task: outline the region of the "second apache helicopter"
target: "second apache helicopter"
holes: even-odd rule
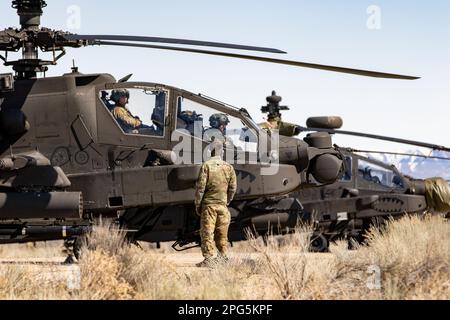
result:
[[[280,53],[277,49],[167,38],[105,35],[78,35],[39,27],[40,19],[47,2],[40,0],[16,0],[11,2],[20,17],[21,29],[8,28],[0,32],[0,52],[22,52],[22,59],[10,62],[7,56],[0,56],[7,66],[11,66],[16,73],[0,75],[0,243],[40,241],[64,239],[72,242],[88,230],[93,220],[100,215],[117,218],[133,240],[156,242],[176,241],[175,245],[184,246],[198,239],[198,220],[193,211],[194,186],[208,141],[202,139],[204,128],[203,119],[217,113],[228,114],[231,128],[238,132],[237,141],[243,145],[239,152],[232,152],[231,158],[239,163],[234,165],[238,178],[238,192],[231,208],[233,220],[230,230],[230,241],[244,240],[244,228],[266,225],[281,213],[289,217],[280,223],[284,226],[294,225],[305,212],[298,198],[285,195],[301,189],[321,187],[338,181],[344,173],[344,157],[338,148],[333,147],[330,134],[318,132],[309,135],[303,140],[281,135],[279,151],[269,145],[265,151],[256,141],[271,141],[270,136],[255,123],[245,109],[236,108],[208,97],[163,84],[143,82],[128,82],[129,76],[117,81],[110,74],[81,74],[75,67],[71,72],[59,77],[38,78],[36,73],[43,73],[65,54],[65,47],[78,48],[90,45],[138,47],[213,55],[305,67],[382,78],[414,80],[415,77],[223,52],[135,43],[152,42]],[[135,110],[148,125],[133,132],[126,132],[119,124],[110,111],[113,93],[124,89],[128,90],[129,97],[140,109]],[[180,141],[187,141],[192,150],[185,149],[177,158],[172,155]],[[280,163],[271,176],[260,173],[275,161]],[[53,52],[53,61],[44,61],[38,57],[39,49],[44,52]],[[201,126],[190,126],[193,119]],[[200,147],[200,154],[193,152]]]
[[[318,188],[307,188],[294,191],[288,195],[298,199],[304,208],[302,220],[313,225],[315,230],[312,239],[310,249],[317,252],[326,252],[331,241],[339,239],[348,239],[350,248],[355,242],[360,243],[364,241],[364,234],[374,224],[382,224],[385,219],[392,217],[396,218],[408,214],[423,214],[427,212],[441,212],[445,213],[450,211],[450,189],[447,181],[441,178],[433,178],[424,180],[416,179],[404,175],[394,166],[361,155],[358,153],[386,153],[378,151],[362,151],[335,146],[342,154],[345,169],[344,173],[338,181]],[[260,108],[263,114],[267,113],[267,122],[259,124],[261,128],[270,131],[279,130],[280,134],[292,137],[304,132],[314,131],[325,132],[325,136],[329,134],[345,134],[406,144],[429,148],[435,150],[450,151],[447,147],[420,142],[376,135],[338,130],[342,127],[343,121],[338,117],[319,117],[309,118],[305,127],[283,121],[281,111],[289,110],[289,107],[280,105],[282,98],[273,91],[271,96],[267,96],[267,105]],[[278,220],[283,220],[283,215],[278,215],[271,220],[276,227]],[[429,159],[434,158],[449,162],[450,158],[423,156]],[[267,228],[263,226],[260,231],[264,232]],[[416,157],[412,154],[400,154]]]

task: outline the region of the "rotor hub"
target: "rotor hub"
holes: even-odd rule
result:
[[[40,68],[43,62],[37,57],[37,50],[44,52],[52,51],[54,57],[51,64],[55,64],[62,55],[55,57],[55,51],[61,51],[63,56],[65,47],[77,48],[96,45],[103,46],[112,46],[142,48],[194,53],[264,62],[330,71],[363,76],[413,80],[419,77],[406,76],[394,74],[310,63],[250,55],[208,50],[195,49],[189,46],[197,46],[262,52],[280,54],[285,54],[286,52],[275,48],[206,41],[157,37],[113,35],[81,35],[60,31],[55,31],[45,28],[40,28],[41,17],[43,13],[43,8],[47,6],[46,1],[42,0],[12,0],[12,6],[20,17],[21,30],[10,28],[0,31],[0,58],[7,65],[14,66],[17,73],[16,78],[32,78],[36,76],[36,72],[45,72],[46,68]],[[264,107],[263,112],[269,114],[269,118],[280,117],[280,110],[288,110],[288,108],[280,106],[281,98],[274,93],[267,99],[268,105]],[[23,59],[11,63],[7,61],[7,56],[2,56],[1,52],[16,52],[23,49]],[[157,43],[182,45],[187,47],[162,45],[148,43]],[[24,64],[33,66],[24,68]]]
[[[20,17],[20,23],[22,27],[22,30],[27,29],[38,29],[40,24],[40,17],[42,16],[43,12],[42,8],[48,6],[44,0],[13,0],[12,3],[12,7],[17,10],[17,12]]]

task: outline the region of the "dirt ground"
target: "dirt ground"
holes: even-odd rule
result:
[[[159,250],[154,244],[140,243],[142,248],[126,244],[120,231],[104,226],[97,227],[89,239],[80,262],[68,265],[64,264],[67,255],[61,242],[20,245],[0,245],[0,299],[80,299],[84,300],[149,299],[153,300],[216,299],[298,299],[305,300],[328,299],[385,300],[450,299],[450,259],[448,247],[450,236],[448,221],[439,216],[407,217],[398,221],[390,221],[383,230],[373,229],[368,235],[368,244],[350,252],[346,240],[330,244],[330,254],[307,253],[309,242],[309,232],[302,230],[285,237],[269,237],[266,243],[259,238],[233,244],[229,253],[231,260],[229,264],[219,264],[212,269],[195,267],[203,258],[198,247],[181,253],[174,251],[169,243],[162,243]]]
[[[52,250],[54,254],[48,253],[49,256],[43,257],[40,253],[41,250],[30,251],[24,245],[22,253],[19,245],[14,247],[15,254],[0,255],[0,266],[5,266],[7,265],[21,267],[28,266],[37,273],[58,271],[63,272],[67,270],[73,270],[78,264],[77,260],[72,264],[66,264],[65,262],[67,255],[63,253],[63,246],[60,247],[54,246]],[[177,251],[167,252],[164,248],[160,251],[152,251],[164,261],[174,266],[180,272],[188,272],[194,270],[198,270],[205,269],[196,267],[196,264],[204,260],[199,249],[194,249],[184,252],[175,252]],[[230,259],[243,259],[256,261],[262,256],[258,253],[236,252],[230,252]],[[318,260],[329,259],[333,256],[328,253],[308,253],[308,259],[316,259]],[[291,256],[299,253],[291,252],[282,253],[283,256]]]
[[[58,242],[54,243],[38,244],[38,248],[31,245],[7,245],[0,248],[0,269],[8,266],[25,270],[34,276],[36,281],[52,282],[62,284],[73,282],[80,272],[77,260],[71,264],[65,264],[67,256],[61,243]],[[207,268],[200,268],[195,265],[203,260],[202,255],[198,247],[184,252],[177,252],[173,250],[167,245],[163,246],[161,250],[144,248],[143,252],[149,252],[149,250],[163,261],[167,262],[167,265],[173,266],[175,271],[179,274],[190,275],[194,273],[207,271]],[[231,249],[230,256],[230,260],[246,260],[250,262],[256,262],[262,255],[258,253],[239,252],[239,247],[234,253]],[[309,253],[307,259],[323,260],[332,258],[332,254],[316,253]],[[295,252],[288,252],[280,254],[287,257],[299,254]]]

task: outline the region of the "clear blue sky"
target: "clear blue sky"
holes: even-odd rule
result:
[[[75,33],[90,34],[125,34],[161,36],[277,47],[290,53],[282,58],[421,76],[422,80],[414,81],[384,80],[312,70],[216,57],[127,48],[99,47],[69,50],[58,66],[51,69],[50,75],[58,75],[69,71],[73,57],[83,73],[108,72],[119,78],[129,73],[134,73],[134,80],[164,83],[203,93],[240,107],[246,107],[257,121],[263,120],[259,109],[273,88],[283,97],[283,102],[292,109],[284,114],[285,120],[303,124],[309,116],[338,115],[344,118],[344,129],[396,136],[450,146],[449,124],[450,120],[450,95],[448,75],[450,71],[450,2],[446,0],[428,2],[416,0],[376,1],[355,0],[347,1],[307,1],[291,0],[273,1],[237,0],[218,1],[206,0],[124,1],[48,0],[42,25],[50,28],[67,30],[70,16],[67,12],[69,5],[77,5],[81,11],[80,29],[68,30]],[[363,148],[397,150],[409,149],[404,146],[354,138],[336,137],[335,142],[341,145]],[[10,6],[10,1],[2,1],[0,5],[0,28],[18,25],[18,18]],[[381,10],[381,30],[370,30],[367,26],[367,7],[377,5]]]

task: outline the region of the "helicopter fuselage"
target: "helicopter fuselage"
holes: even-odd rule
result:
[[[199,163],[189,165],[151,166],[147,164],[150,150],[163,150],[170,152],[177,142],[171,140],[171,132],[175,131],[176,115],[172,107],[176,102],[175,97],[188,97],[227,113],[247,121],[238,110],[230,109],[196,95],[168,86],[150,83],[133,83],[117,84],[114,78],[106,74],[96,75],[83,75],[75,73],[60,77],[17,81],[13,93],[6,95],[1,109],[20,108],[30,123],[30,129],[10,146],[3,145],[2,156],[24,153],[36,150],[50,160],[52,166],[60,167],[71,181],[70,189],[84,192],[84,210],[110,212],[137,206],[148,206],[185,203],[193,200],[194,187],[199,168]],[[123,131],[101,99],[99,93],[103,90],[110,90],[118,87],[139,88],[145,90],[159,90],[167,92],[167,115],[165,121],[165,134],[157,137],[139,134],[128,134]],[[287,193],[300,186],[301,179],[294,165],[280,165],[276,176],[263,176],[258,173],[262,164],[246,162],[245,166],[236,164],[238,174],[255,177],[251,185],[243,179],[239,184],[241,191],[237,197],[246,198]],[[307,144],[298,140],[298,144]]]
[[[268,161],[261,161],[261,154],[258,149],[247,150],[247,146],[255,141],[242,140],[243,146],[230,148],[232,154],[226,153],[227,160],[232,162],[237,174],[238,189],[234,204],[238,209],[233,211],[237,220],[249,222],[252,217],[280,210],[289,211],[293,205],[297,211],[292,212],[295,217],[300,213],[297,201],[284,202],[280,207],[271,205],[270,209],[247,214],[244,208],[247,203],[258,199],[283,196],[302,187],[322,185],[313,178],[336,180],[343,164],[333,146],[316,148],[297,138],[281,137],[275,151],[268,135],[257,127],[244,109],[238,109],[204,96],[166,85],[145,82],[119,83],[109,74],[84,75],[74,71],[61,77],[15,81],[13,91],[3,94],[0,115],[0,122],[16,125],[4,133],[0,145],[1,156],[9,165],[3,173],[4,178],[0,185],[9,195],[9,204],[13,206],[13,193],[40,192],[46,197],[50,191],[71,192],[81,197],[80,208],[70,207],[64,209],[72,216],[60,216],[55,218],[76,218],[75,212],[82,212],[78,218],[88,219],[98,215],[120,217],[129,228],[142,229],[141,221],[136,225],[136,217],[152,217],[164,213],[160,232],[144,239],[150,241],[174,240],[193,214],[193,204],[196,182],[208,142],[186,130],[180,130],[179,124],[182,101],[212,113],[223,113],[236,120],[241,130],[237,136],[253,131],[252,139],[264,138],[269,141],[266,153]],[[140,131],[126,132],[113,115],[111,101],[104,98],[111,91],[125,88],[146,96],[160,95],[165,99],[154,100],[163,105],[164,119],[159,135],[148,134],[148,127]],[[173,151],[181,141],[193,147],[182,151],[184,161],[180,161]],[[310,164],[318,160],[322,165],[321,170],[306,172]],[[262,174],[262,170],[273,165],[277,169],[269,174]],[[34,218],[46,218],[46,205]],[[17,159],[27,159],[24,165]],[[239,238],[244,233],[239,226]],[[328,171],[323,164],[330,164]]]

